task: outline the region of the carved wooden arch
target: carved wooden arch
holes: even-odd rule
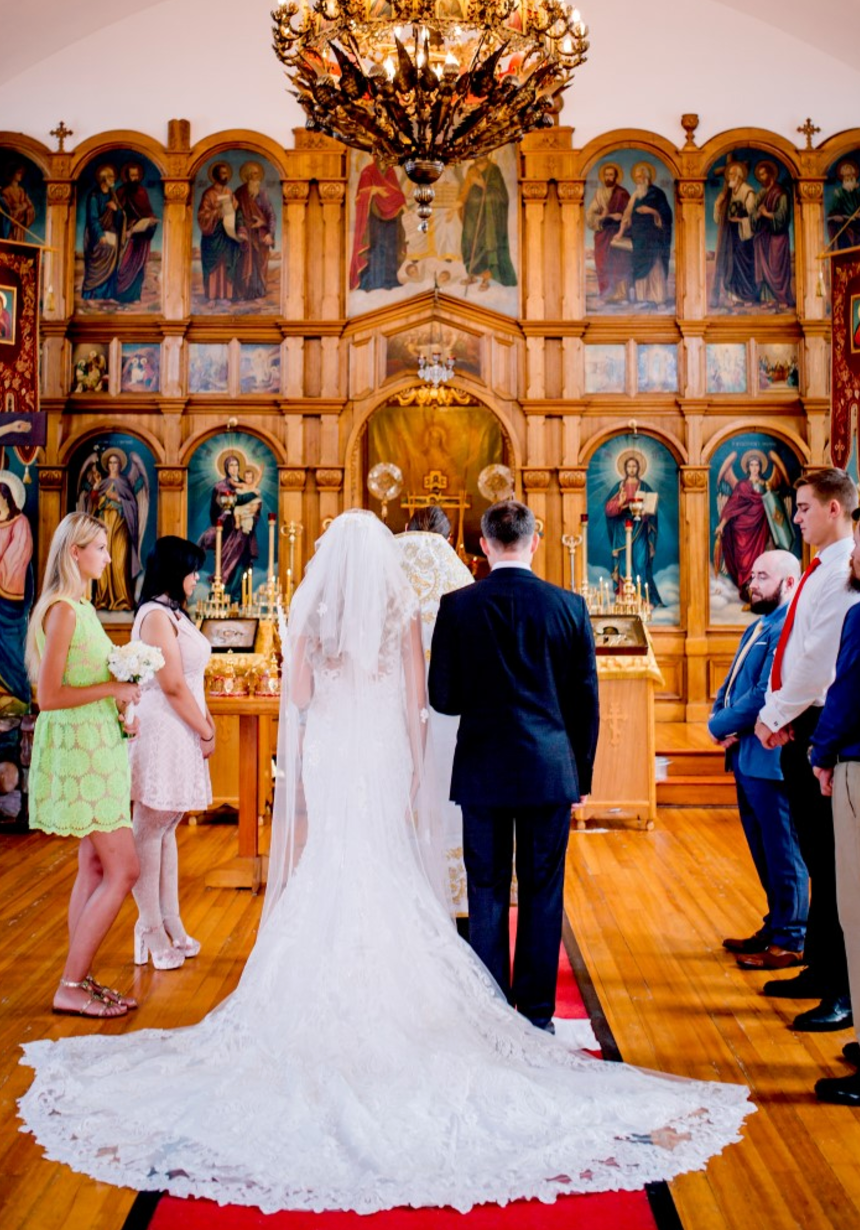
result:
[[[624,435],[637,435],[650,438],[665,446],[671,454],[679,467],[689,464],[688,450],[674,433],[637,422],[635,434],[629,424],[614,423],[600,430],[585,443],[578,466],[586,468],[600,447],[614,437]]]
[[[627,128],[614,130],[593,139],[585,145],[579,153],[579,177],[584,180],[600,159],[622,149],[639,149],[649,152],[664,163],[674,179],[680,178],[682,174],[678,151],[674,144],[665,138],[648,130]]]
[[[233,428],[222,426],[211,427],[197,433],[184,442],[180,451],[179,464],[184,466],[189,464],[191,457],[206,440],[215,436],[237,432],[252,436],[256,438],[269,447],[274,456],[278,467],[288,463],[285,449],[275,437],[260,429],[237,422]]]
[[[165,458],[163,445],[147,428],[139,426],[136,420],[133,427],[129,427],[113,418],[110,425],[92,426],[66,441],[60,450],[59,463],[64,466],[68,465],[73,455],[89,440],[108,434],[121,432],[127,435],[139,438],[149,449],[157,465],[164,464]]]
[[[408,378],[377,392],[367,408],[360,413],[351,429],[344,452],[345,461],[343,499],[344,509],[361,505],[362,492],[358,488],[357,474],[360,461],[360,450],[369,421],[377,411],[393,402],[397,394],[418,385],[414,378]],[[518,491],[520,490],[524,451],[513,423],[491,394],[483,389],[479,395],[473,390],[451,382],[450,387],[466,394],[494,415],[499,423],[509,456],[509,465],[514,474]]]
[[[735,147],[742,146],[758,148],[765,154],[769,153],[781,159],[790,171],[794,178],[801,178],[803,174],[799,152],[789,140],[769,130],[750,127],[724,131],[709,139],[700,149],[701,159],[700,171],[703,176],[707,176],[714,163],[721,157],[730,154]]]
[[[271,138],[254,130],[230,129],[213,134],[195,143],[190,152],[188,167],[188,178],[193,181],[207,160],[220,153],[238,148],[246,149],[265,157],[275,167],[282,182],[291,176],[287,169],[284,148]]]
[[[826,176],[829,169],[835,162],[860,148],[860,128],[854,128],[845,130],[830,137],[816,149],[821,158],[819,172],[822,177]]]
[[[792,429],[767,419],[757,420],[745,420],[740,424],[736,421],[722,428],[702,447],[702,464],[709,466],[715,453],[722,444],[733,435],[751,431],[759,431],[777,438],[790,447],[795,453],[802,466],[809,463],[811,452],[809,445]]]
[[[26,157],[36,165],[42,173],[45,179],[51,178],[53,152],[42,143],[22,133],[0,131],[0,147],[11,150]]]
[[[146,156],[156,167],[163,179],[167,174],[167,152],[164,146],[144,133],[132,130],[113,130],[88,138],[76,147],[71,155],[71,178],[77,179],[89,163],[101,155],[108,156],[112,150],[127,149]]]

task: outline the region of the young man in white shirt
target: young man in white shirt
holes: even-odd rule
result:
[[[788,614],[774,659],[770,685],[755,730],[764,748],[781,747],[781,766],[801,851],[810,874],[811,900],[805,946],[806,971],[787,981],[767,984],[766,993],[803,998],[821,998],[820,1005],[795,1017],[792,1028],[820,1032],[851,1027],[852,1018],[844,940],[837,911],[833,819],[830,799],[822,796],[808,760],[808,748],[834,674],[842,624],[848,609],[860,599],[860,594],[847,586],[853,542],[852,514],[858,503],[855,482],[842,470],[830,468],[809,473],[797,482],[795,522],[800,526],[804,541],[818,552],[800,582]]]

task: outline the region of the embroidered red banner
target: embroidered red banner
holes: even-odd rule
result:
[[[837,253],[831,260],[832,309],[832,357],[830,453],[833,464],[841,468],[847,467],[851,451],[851,433],[852,415],[860,428],[860,294],[860,248],[856,247]]]
[[[17,445],[31,448],[45,443],[46,435],[45,419],[39,408],[39,285],[41,249],[34,245],[0,240],[0,446]]]

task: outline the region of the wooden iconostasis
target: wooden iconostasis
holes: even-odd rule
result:
[[[481,468],[505,463],[546,528],[538,569],[556,584],[571,581],[562,538],[589,516],[589,581],[613,583],[623,531],[619,492],[639,488],[650,497],[636,536],[634,568],[655,600],[654,639],[665,682],[657,703],[658,720],[703,720],[746,620],[744,573],[755,553],[774,543],[802,554],[792,522],[794,481],[805,466],[828,464],[829,295],[827,262],[816,259],[860,201],[860,129],[848,129],[814,149],[801,149],[779,134],[749,127],[726,132],[698,147],[690,124],[681,142],[637,129],[616,130],[576,150],[571,129],[557,127],[442,175],[428,234],[419,232],[406,179],[320,135],[297,129],[289,150],[262,133],[236,130],[194,143],[187,121],[171,121],[166,145],[137,132],[106,132],[60,154],[23,135],[0,132],[0,237],[44,239],[41,391],[48,441],[28,468],[11,434],[0,439],[0,759],[0,810],[14,811],[29,695],[21,657],[23,629],[53,529],[67,510],[85,508],[106,520],[113,563],[95,598],[107,627],[126,636],[147,550],[161,532],[206,537],[221,489],[241,496],[229,533],[230,587],[267,559],[267,515],[300,523],[299,568],[328,518],[356,504],[380,510],[367,488],[368,469],[382,460],[404,470],[404,494],[421,490],[430,471],[443,474],[449,494],[464,493],[466,549],[477,550]],[[451,405],[437,405],[418,389],[417,359],[436,350],[455,359]],[[836,246],[860,244],[860,228],[848,226]],[[388,513],[395,531],[404,519],[399,496]]]

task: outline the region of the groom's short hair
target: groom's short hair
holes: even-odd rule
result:
[[[524,542],[532,537],[535,531],[535,518],[532,510],[525,505],[515,500],[505,500],[492,505],[484,512],[481,522],[482,534],[486,540],[495,542],[504,547]]]

